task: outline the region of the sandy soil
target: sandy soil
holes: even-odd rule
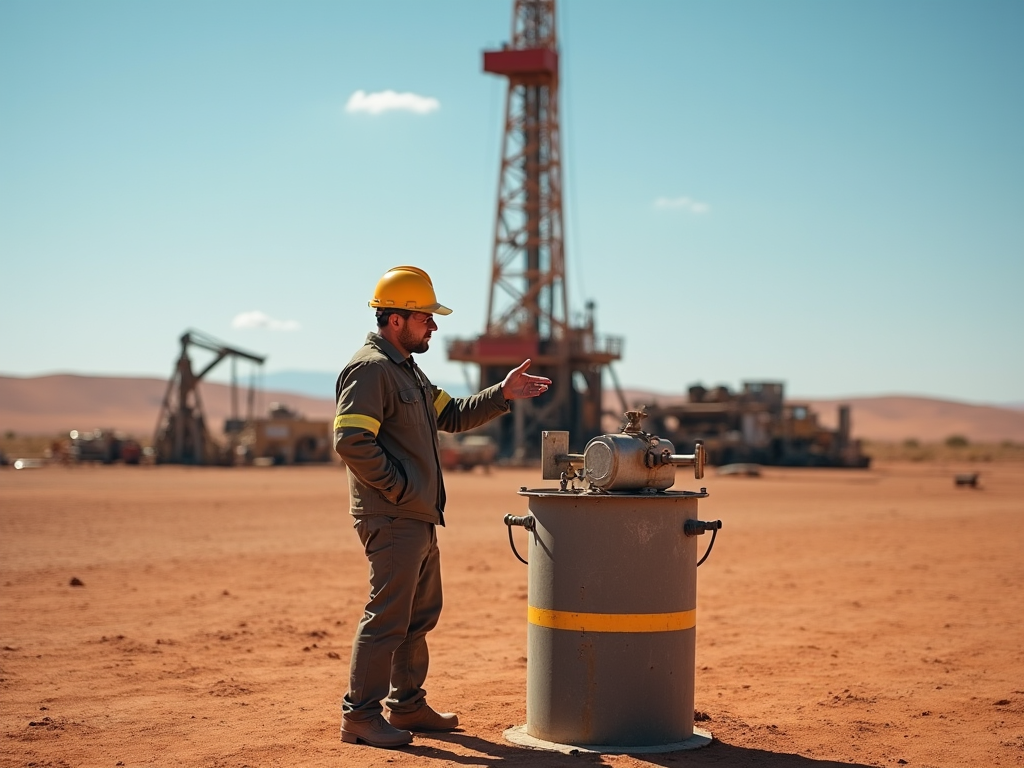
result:
[[[1024,466],[996,463],[983,470],[981,490],[954,489],[952,465],[883,465],[869,471],[769,469],[761,479],[708,476],[700,517],[725,521],[713,553],[699,573],[696,703],[716,741],[700,751],[656,756],[571,756],[527,751],[504,742],[502,730],[525,721],[526,570],[509,552],[502,514],[527,510],[516,488],[542,485],[536,469],[449,475],[449,526],[440,533],[448,604],[432,640],[431,702],[460,713],[464,727],[454,734],[422,737],[400,752],[341,744],[337,731],[351,638],[366,591],[366,567],[346,510],[343,474],[338,468],[222,469],[86,467],[0,473],[0,766],[63,766],[674,766],[1024,766]]]

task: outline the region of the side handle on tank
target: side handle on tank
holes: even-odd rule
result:
[[[722,528],[722,523],[720,520],[714,521],[703,521],[690,519],[684,525],[684,533],[689,536],[701,535],[707,531],[714,532]]]
[[[514,516],[507,513],[504,517],[504,522],[507,526],[510,546],[517,559],[524,564],[528,564],[528,561],[522,558],[519,554],[515,546],[511,530],[512,526],[521,526],[530,531],[535,530],[535,520],[532,515],[520,516]]]
[[[706,561],[714,544],[717,533],[722,527],[722,520],[708,521],[703,521],[691,519],[684,522],[684,534],[687,536],[694,536],[701,535],[707,531],[711,531],[712,535],[709,545],[705,553],[697,563],[698,567]]]

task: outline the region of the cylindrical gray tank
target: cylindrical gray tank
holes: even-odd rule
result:
[[[693,737],[697,537],[684,535],[684,523],[697,517],[697,500],[706,493],[681,492],[600,494],[523,489],[535,524],[529,540],[527,686],[527,735],[560,744],[632,746],[653,746],[681,742]]]

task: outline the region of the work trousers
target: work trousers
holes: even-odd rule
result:
[[[426,693],[423,688],[429,661],[426,635],[437,623],[442,606],[440,564],[435,525],[412,519],[373,515],[356,518],[355,527],[369,562],[370,595],[354,639],[351,661],[349,688],[343,699],[342,710],[346,719],[356,721],[367,720],[381,713],[385,697],[389,709],[396,712],[410,712],[422,705]]]

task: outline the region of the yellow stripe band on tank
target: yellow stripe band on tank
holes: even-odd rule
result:
[[[439,416],[448,403],[452,400],[451,396],[443,390],[440,390],[434,401],[434,408],[437,415]]]
[[[369,416],[358,414],[341,414],[336,417],[333,429],[337,430],[348,427],[352,427],[367,430],[371,432],[376,436],[379,430],[381,422]]]
[[[550,610],[528,606],[528,622],[535,625],[555,629],[588,632],[607,632],[640,633],[678,631],[694,628],[696,623],[696,610],[665,613],[641,614],[621,614],[587,613]]]

